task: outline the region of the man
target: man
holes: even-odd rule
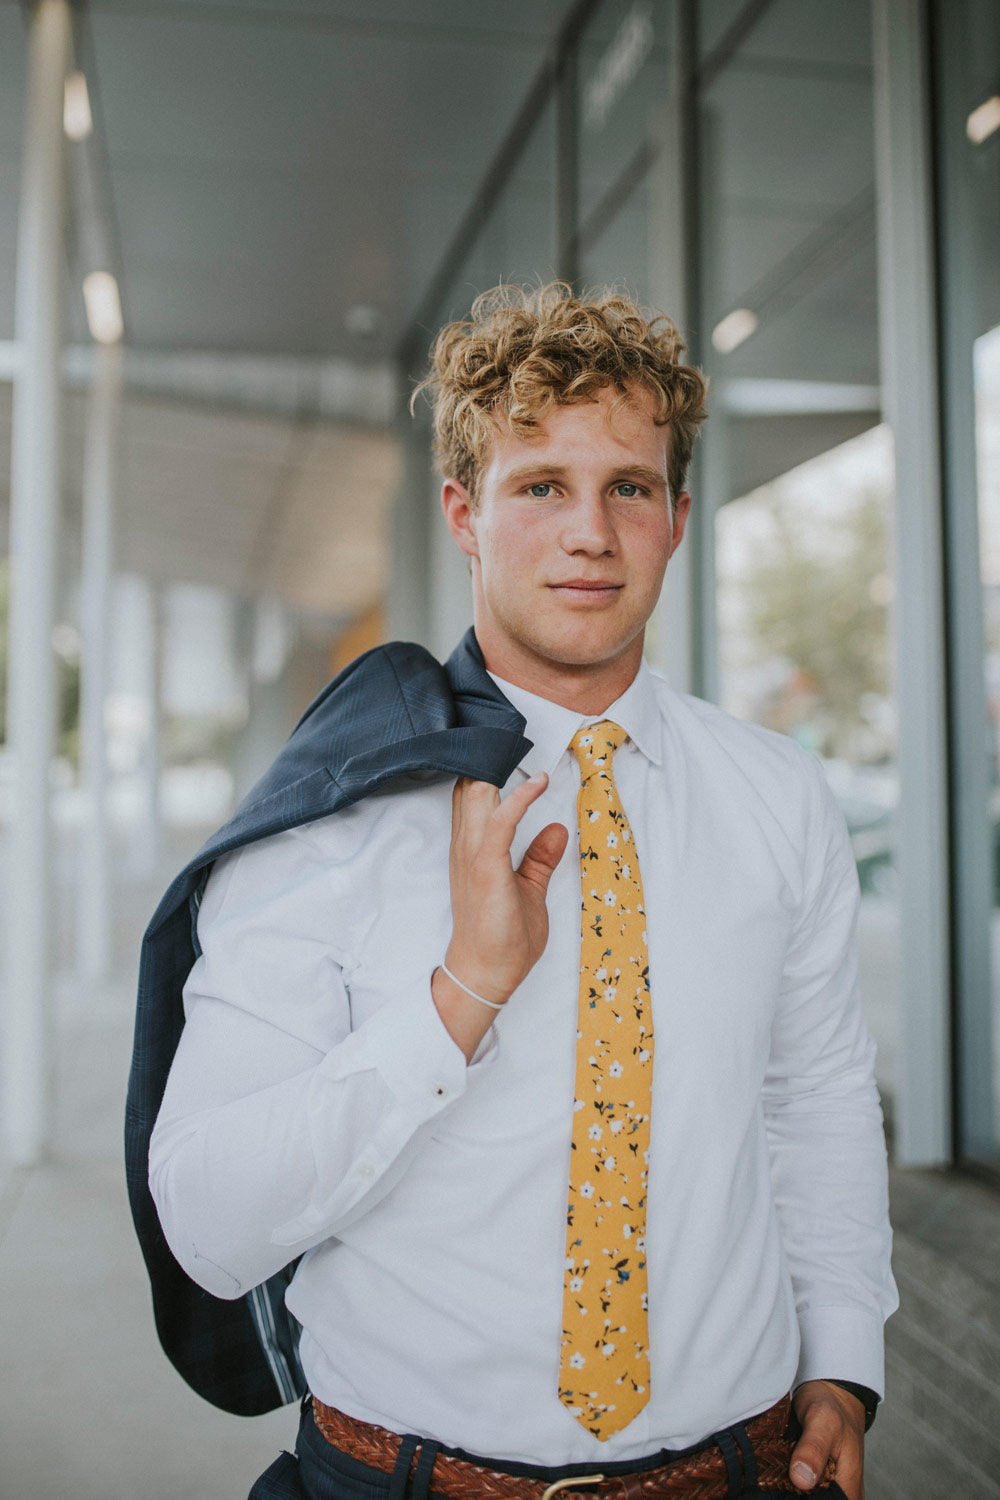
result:
[[[683,486],[705,393],[674,329],[616,295],[586,304],[559,286],[531,294],[492,293],[438,338],[432,375],[445,522],[471,564],[476,644],[489,679],[524,721],[528,746],[501,790],[481,779],[437,780],[365,799],[242,848],[216,862],[198,911],[199,955],[184,991],[187,1016],[150,1150],[150,1183],[170,1249],[186,1273],[215,1297],[238,1298],[301,1256],[286,1301],[302,1328],[300,1354],[309,1388],[296,1457],[283,1456],[252,1495],[735,1495],[823,1490],[861,1500],[863,1433],[881,1390],[881,1327],[895,1300],[888,1264],[884,1144],[852,948],[857,886],[847,838],[817,763],[788,741],[673,693],[642,664],[643,634],[692,503]],[[802,1435],[784,1440],[789,1389]]]

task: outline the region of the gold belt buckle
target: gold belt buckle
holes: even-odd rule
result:
[[[584,1485],[601,1483],[604,1479],[604,1474],[596,1474],[588,1476],[573,1477],[561,1479],[548,1486],[541,1497],[541,1500],[550,1500],[560,1491]]]

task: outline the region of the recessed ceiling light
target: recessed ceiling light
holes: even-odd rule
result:
[[[986,100],[969,114],[966,124],[966,133],[971,142],[978,145],[984,141],[1000,127],[1000,95],[994,95]]]
[[[65,134],[75,142],[81,141],[91,134],[93,126],[88,89],[85,75],[78,71],[67,76],[64,86],[64,110],[63,121]]]
[[[87,320],[92,337],[98,342],[104,344],[114,344],[121,339],[123,332],[123,321],[118,287],[115,277],[108,272],[92,272],[84,279],[83,288]]]
[[[731,312],[718,323],[712,332],[711,341],[717,351],[725,354],[733,351],[758,329],[758,317],[751,309],[739,308]]]

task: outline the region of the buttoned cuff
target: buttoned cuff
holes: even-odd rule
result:
[[[833,1305],[801,1309],[798,1315],[801,1343],[799,1363],[795,1379],[796,1387],[809,1379],[831,1379],[831,1371],[838,1379],[869,1388],[880,1397],[884,1395],[884,1327],[881,1317],[857,1307]]]
[[[309,1113],[316,1181],[312,1202],[298,1216],[277,1226],[271,1242],[289,1247],[335,1232],[389,1189],[419,1132],[462,1095],[471,1076],[492,1062],[497,1046],[495,1033],[490,1030],[470,1064],[449,1034],[434,1004],[428,981],[385,1005],[328,1053],[315,1070],[310,1087]],[[373,1111],[373,1127],[350,1163],[327,1172],[332,1153],[324,1149],[333,1128],[328,1103],[338,1085],[350,1086],[366,1073],[382,1094]]]

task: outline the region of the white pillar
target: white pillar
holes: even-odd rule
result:
[[[3,1032],[3,1129],[6,1152],[13,1162],[26,1165],[38,1159],[45,1147],[48,1125],[51,1037],[51,862],[49,840],[49,774],[54,742],[56,685],[52,647],[60,475],[60,362],[62,339],[64,160],[62,120],[64,82],[71,46],[70,10],[66,0],[39,0],[31,18],[23,167],[18,235],[15,324],[20,359],[14,384],[11,487],[11,591],[9,645],[8,734],[16,778],[16,801],[10,845],[7,923],[8,976]]]
[[[147,877],[157,874],[165,856],[166,844],[162,799],[162,736],[163,668],[165,625],[164,586],[145,578],[129,579],[130,613],[138,633],[139,692],[145,704],[145,732],[142,757],[141,804],[129,864],[138,876]]]
[[[882,384],[895,444],[897,515],[895,537],[897,581],[894,630],[900,788],[898,856],[901,880],[902,959],[901,1074],[896,1105],[896,1157],[905,1164],[937,1164],[950,1160],[949,951],[944,578],[939,439],[938,362],[931,181],[930,92],[925,49],[926,14],[924,0],[874,0],[876,178]]]
[[[113,907],[107,789],[108,783],[105,717],[109,675],[109,616],[111,611],[116,460],[121,394],[121,345],[97,345],[88,416],[84,463],[81,590],[82,662],[80,723],[81,779],[85,796],[85,817],[80,844],[80,867],[78,883],[78,959],[81,977],[96,983],[110,975],[113,959]]]

